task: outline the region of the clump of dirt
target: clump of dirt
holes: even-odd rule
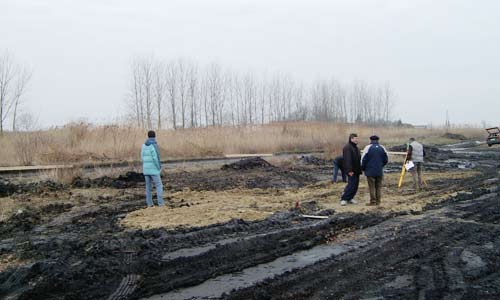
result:
[[[144,182],[144,177],[143,173],[139,173],[134,171],[130,171],[123,175],[119,175],[117,179],[118,181],[129,182]]]
[[[18,232],[26,232],[31,230],[37,225],[41,223],[42,219],[39,210],[28,208],[20,209],[8,219],[0,222],[0,238],[15,231]]]
[[[76,177],[73,181],[71,185],[77,188],[84,188],[107,187],[112,187],[120,189],[134,187],[139,183],[144,182],[144,175],[141,173],[130,171],[125,174],[126,175],[121,175],[115,178],[107,176],[104,176],[93,179],[89,178]]]
[[[10,196],[14,194],[20,194],[24,193],[29,194],[35,193],[38,194],[48,192],[64,190],[66,187],[64,184],[55,182],[51,180],[47,180],[35,182],[21,183],[16,183],[11,181],[7,179],[0,179],[0,197],[5,197]]]
[[[46,215],[47,214],[60,214],[69,211],[73,206],[73,204],[69,203],[51,203],[47,205],[42,207],[41,208],[41,213]]]
[[[456,140],[460,140],[463,141],[468,139],[464,136],[465,135],[450,133],[445,133],[442,137],[444,138]]]
[[[242,160],[229,164],[225,164],[220,168],[223,170],[247,170],[259,168],[271,168],[275,167],[268,162],[260,157],[256,157],[254,158],[242,159]]]
[[[311,155],[304,155],[300,157],[300,161],[306,164],[308,164],[318,166],[331,165],[333,164],[333,160],[328,160]]]
[[[317,201],[313,200],[310,201],[306,201],[301,203],[297,202],[299,205],[291,209],[291,211],[300,213],[301,214],[311,215],[326,216],[330,216],[336,213],[334,209],[323,209],[323,207]]]
[[[13,194],[17,191],[17,186],[16,186],[9,181],[4,179],[1,179],[0,177],[0,197],[4,197],[9,196]]]

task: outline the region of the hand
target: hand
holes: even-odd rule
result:
[[[348,172],[348,176],[351,177],[354,175],[354,172],[350,171],[352,172]]]

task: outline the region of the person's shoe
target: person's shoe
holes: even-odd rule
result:
[[[367,203],[366,206],[375,206],[378,204],[371,202],[369,203]]]
[[[351,204],[357,204],[359,203],[355,200],[353,199],[348,202]]]
[[[347,205],[347,201],[343,200],[340,202],[341,206],[343,206]]]

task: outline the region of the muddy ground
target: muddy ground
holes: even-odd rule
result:
[[[70,184],[58,184],[50,181],[24,182],[13,179],[0,180],[0,292],[0,299],[498,299],[500,295],[500,199],[499,192],[500,148],[488,148],[468,141],[457,145],[430,149],[426,175],[429,186],[419,194],[413,191],[408,177],[402,190],[395,187],[401,163],[396,158],[387,167],[382,208],[370,208],[360,204],[341,207],[338,203],[343,183],[330,184],[331,162],[320,157],[300,156],[278,160],[260,160],[201,169],[191,168],[168,170],[164,179],[168,207],[145,209],[142,175],[131,171],[116,177],[108,176],[77,178]],[[358,202],[367,202],[366,185],[362,179]],[[303,218],[303,214],[322,215],[327,219]]]

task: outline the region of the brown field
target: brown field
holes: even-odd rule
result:
[[[236,218],[248,221],[263,220],[278,211],[287,210],[294,207],[297,202],[316,201],[320,209],[332,209],[339,213],[346,212],[366,213],[374,210],[387,211],[421,211],[424,206],[430,203],[439,202],[455,193],[457,187],[452,185],[455,190],[443,192],[443,186],[434,186],[434,180],[445,177],[452,182],[457,182],[475,176],[477,172],[470,171],[446,173],[436,172],[425,173],[428,186],[425,191],[418,193],[413,192],[410,175],[405,177],[404,186],[400,189],[396,188],[399,174],[394,173],[386,175],[383,191],[384,196],[380,207],[372,207],[364,205],[370,201],[366,179],[361,176],[359,191],[357,197],[358,204],[354,205],[340,206],[339,199],[346,184],[340,183],[333,184],[329,181],[320,182],[303,188],[279,190],[272,191],[259,189],[235,189],[224,191],[197,191],[185,190],[169,195],[171,206],[146,208],[129,213],[121,222],[123,226],[139,229],[193,227],[205,226],[226,222]]]
[[[157,138],[161,148],[162,159],[179,158],[207,157],[243,153],[270,153],[286,151],[300,151],[323,150],[329,153],[337,153],[347,139],[347,135],[352,132],[359,133],[363,145],[371,134],[379,134],[382,143],[386,145],[404,143],[408,137],[413,136],[421,139],[427,143],[451,143],[457,141],[442,138],[445,129],[421,129],[398,127],[371,127],[363,125],[313,122],[292,122],[240,127],[213,127],[189,129],[163,130],[157,132]],[[91,126],[87,124],[74,124],[59,128],[33,132],[7,133],[0,137],[0,146],[2,150],[0,157],[0,166],[35,165],[62,163],[114,161],[139,159],[140,146],[145,140],[146,130],[121,126]],[[467,138],[483,138],[483,130],[471,128],[455,128],[452,133],[464,134]]]

